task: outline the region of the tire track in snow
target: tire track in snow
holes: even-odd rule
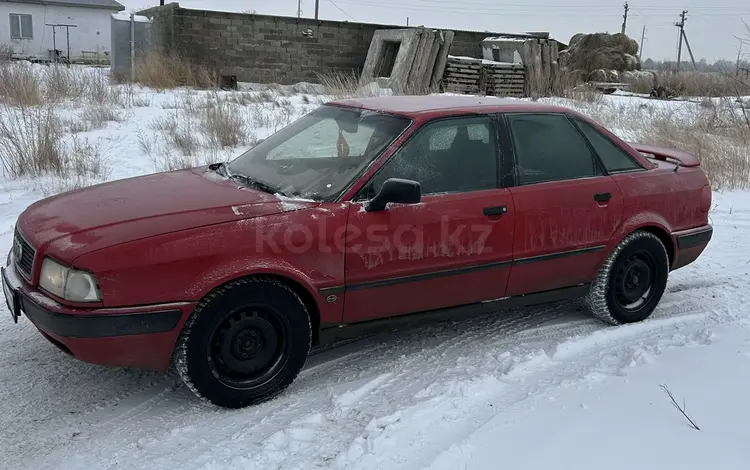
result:
[[[624,374],[628,367],[652,361],[662,348],[694,344],[705,345],[711,342],[710,332],[705,328],[696,332],[688,327],[705,323],[708,316],[705,312],[687,312],[677,317],[649,321],[639,324],[602,329],[588,335],[561,342],[553,353],[516,363],[510,370],[499,376],[488,375],[482,380],[473,379],[464,384],[454,385],[461,393],[439,395],[432,400],[401,408],[390,414],[373,418],[364,431],[336,456],[333,467],[341,469],[372,468],[402,469],[425,468],[435,460],[434,456],[467,438],[486,422],[496,417],[498,411],[523,403],[535,396],[545,396],[554,387],[565,386],[599,377]],[[431,431],[415,435],[416,426],[404,424],[420,422],[422,427]],[[402,445],[410,442],[420,442],[418,447]]]
[[[319,403],[304,415],[316,424],[302,423],[316,432],[314,442],[328,442],[332,444],[312,447],[294,441],[293,432],[285,449],[283,462],[299,460],[303,464],[312,451],[320,464],[330,463],[346,444],[352,442],[375,416],[371,409],[382,411],[382,402],[408,404],[425,400],[445,389],[444,382],[464,369],[463,376],[467,383],[486,366],[467,359],[480,353],[494,356],[498,370],[510,371],[535,359],[535,351],[562,337],[586,334],[607,327],[577,311],[575,301],[502,312],[371,336],[310,357],[307,367],[286,394],[256,409],[233,412],[239,423],[226,424],[227,413],[196,401],[184,387],[168,388],[168,380],[131,395],[132,403],[119,400],[124,410],[115,414],[111,408],[89,416],[78,417],[79,422],[64,432],[56,433],[53,455],[67,455],[66,449],[72,445],[81,448],[82,444],[93,455],[113,455],[109,463],[95,462],[97,468],[122,467],[128,455],[149,453],[162,436],[174,440],[201,440],[202,429],[211,428],[219,441],[228,440],[226,455],[244,455],[249,445],[261,453],[265,452],[260,445],[277,433],[266,435],[264,429],[287,429],[300,419],[301,403]],[[367,381],[394,370],[395,375],[379,387],[377,392],[363,393],[347,413],[336,407],[335,400],[362,381]],[[695,291],[697,297],[704,297],[707,290],[716,291],[717,287],[697,286],[675,295],[667,294],[654,317],[684,314],[693,296],[685,297],[685,292]],[[200,463],[209,464],[217,450],[209,445],[206,450],[187,449],[186,453],[198,469]],[[124,436],[122,446],[108,449],[99,446],[98,439],[103,433]],[[176,431],[175,438],[163,428],[166,424]],[[83,459],[80,468],[85,468],[93,462]],[[81,433],[72,440],[67,431]],[[155,394],[153,387],[163,387]]]

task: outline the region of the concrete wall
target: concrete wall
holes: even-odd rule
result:
[[[72,24],[78,26],[70,29],[70,58],[80,58],[83,51],[103,54],[110,51],[111,34],[110,29],[110,16],[115,10],[62,6],[50,6],[9,2],[0,2],[0,44],[10,45],[14,54],[27,57],[50,58],[48,50],[53,50],[53,29],[44,23]],[[29,39],[11,39],[10,18],[11,13],[32,15],[32,29],[33,37]],[[65,28],[57,27],[56,32],[56,48],[61,51],[61,55],[68,56],[66,33]]]
[[[163,50],[176,52],[216,68],[225,74],[237,74],[239,81],[290,84],[303,81],[317,82],[317,73],[358,72],[363,68],[374,30],[401,28],[405,26],[357,23],[196,10],[181,8],[175,3],[138,12],[138,14],[153,18],[152,43]],[[488,36],[495,36],[501,33],[456,30],[450,55],[482,57],[481,41]]]

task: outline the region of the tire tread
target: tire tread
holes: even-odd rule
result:
[[[636,230],[624,238],[607,258],[598,271],[595,279],[591,286],[589,293],[584,298],[584,304],[592,315],[596,318],[606,323],[617,326],[624,324],[613,316],[607,302],[607,297],[609,286],[611,271],[619,254],[629,245],[634,242],[643,239],[649,239],[656,242],[663,252],[665,259],[669,259],[666,248],[661,240],[654,234],[645,230]],[[667,272],[670,271],[666,266]]]
[[[186,321],[176,343],[172,361],[179,376],[184,383],[198,399],[206,403],[211,401],[199,391],[192,380],[187,360],[189,341],[196,321],[206,310],[216,298],[236,287],[251,283],[266,283],[284,289],[296,300],[307,315],[308,325],[310,333],[306,350],[308,355],[312,345],[312,324],[308,310],[301,298],[291,287],[275,278],[266,276],[241,278],[231,281],[213,290],[202,299]],[[294,374],[289,374],[278,384],[259,399],[254,400],[249,404],[256,404],[270,400],[283,393],[296,378],[301,371],[297,370]]]

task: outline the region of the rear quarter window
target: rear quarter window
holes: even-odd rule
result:
[[[596,152],[609,173],[634,170],[642,168],[632,157],[599,131],[588,123],[575,118],[574,121]]]

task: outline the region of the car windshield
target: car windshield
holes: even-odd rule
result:
[[[373,111],[329,105],[324,105],[311,113],[294,122],[238,157],[227,165],[228,174],[270,192],[276,192],[286,196],[322,200],[333,199],[350,184],[351,180],[380,155],[412,122],[406,118]]]

